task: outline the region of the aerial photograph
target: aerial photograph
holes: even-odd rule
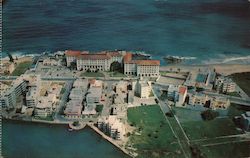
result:
[[[0,59],[0,158],[250,158],[250,0],[1,0],[0,15]]]

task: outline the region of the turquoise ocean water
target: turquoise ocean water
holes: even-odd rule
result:
[[[67,49],[96,51],[103,50],[119,49],[144,51],[153,54],[155,58],[160,59],[166,55],[175,55],[187,57],[195,57],[197,60],[190,60],[189,64],[206,63],[235,62],[248,63],[250,59],[250,3],[246,0],[138,0],[45,0],[41,1],[19,0],[6,0],[3,9],[3,23],[4,27],[3,42],[3,51],[8,52],[21,54],[28,53],[41,53],[45,51],[50,52]]]

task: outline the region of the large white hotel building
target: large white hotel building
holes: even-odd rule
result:
[[[70,64],[74,62],[76,63],[77,70],[88,71],[86,70],[94,71],[98,70],[103,71],[110,71],[111,62],[112,63],[116,61],[123,64],[124,70],[124,74],[129,75],[134,75],[140,77],[158,77],[159,75],[159,71],[160,61],[158,60],[133,60],[132,55],[133,57],[133,54],[128,52],[122,51],[112,51],[106,52],[106,51],[93,54],[86,51],[67,51],[65,52],[67,64],[68,68],[72,65]]]

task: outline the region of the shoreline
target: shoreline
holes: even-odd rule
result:
[[[226,76],[236,73],[250,72],[250,64],[227,64],[223,63],[225,64],[219,64],[201,65],[203,64],[197,65],[174,65],[160,66],[160,71],[164,72],[165,71],[170,71],[172,69],[173,72],[178,71],[179,68],[180,70],[180,72],[197,71],[199,71],[199,69],[205,68],[209,68],[214,69],[219,73]]]

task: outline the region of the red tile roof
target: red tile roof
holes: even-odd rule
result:
[[[66,56],[78,56],[82,54],[87,54],[90,52],[86,51],[77,51],[71,50],[67,50],[65,53]]]
[[[122,54],[117,51],[103,51],[96,53],[99,54],[107,54],[111,56],[111,57],[118,56],[122,56]]]
[[[145,65],[160,65],[160,61],[158,60],[132,60],[132,53],[126,53],[126,55],[124,57],[124,63],[130,64]]]
[[[137,60],[135,61],[137,65],[160,65],[160,61],[158,60]]]
[[[65,53],[66,56],[77,56],[81,54],[81,51],[79,51],[67,50]]]
[[[126,56],[125,54],[123,61],[124,59],[124,63],[130,63],[132,60],[132,53],[126,53]]]
[[[185,94],[185,93],[187,90],[188,89],[184,86],[180,86],[179,89],[179,93],[181,94]]]
[[[77,57],[80,58],[84,60],[99,60],[110,59],[111,57],[109,55],[105,54],[81,54]]]

